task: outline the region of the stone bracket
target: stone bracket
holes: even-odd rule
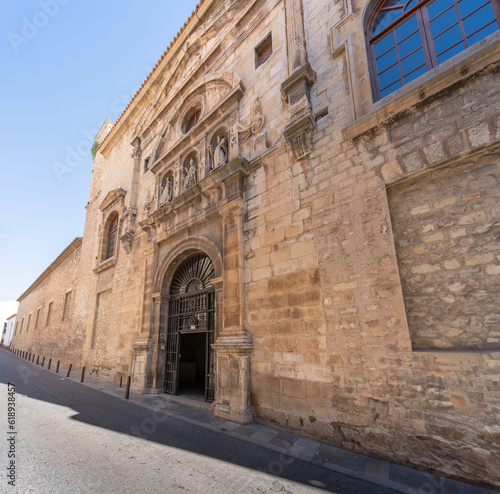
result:
[[[311,110],[311,106],[309,98],[309,89],[314,83],[316,79],[316,74],[308,62],[294,72],[287,80],[282,83],[281,88],[282,97],[288,104],[288,110],[289,116],[288,123],[283,132],[286,139],[291,144],[295,159],[299,160],[311,153],[311,135],[315,125]]]
[[[280,87],[283,99],[289,103],[289,104],[294,102],[289,100],[298,90],[302,92],[305,88],[306,90],[313,85],[316,80],[316,73],[311,67],[310,63],[307,63],[300,68],[294,71],[291,76],[284,81]]]
[[[315,126],[313,117],[309,110],[306,114],[289,124],[283,131],[283,133],[287,141],[291,144],[295,159],[299,160],[311,153],[311,140],[312,132]]]

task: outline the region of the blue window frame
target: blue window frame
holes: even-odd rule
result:
[[[384,0],[375,10],[368,24],[367,43],[370,56],[372,88],[375,102],[384,97],[497,30],[500,25],[498,0]]]

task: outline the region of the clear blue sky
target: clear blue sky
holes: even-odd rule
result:
[[[92,163],[90,152],[91,138],[108,116],[114,122],[197,4],[195,0],[177,2],[154,0],[137,1],[125,0],[4,0],[0,25],[0,138],[1,159],[0,228],[0,301],[16,300],[23,292],[76,236],[82,236]],[[53,164],[59,163],[72,171],[57,175]]]

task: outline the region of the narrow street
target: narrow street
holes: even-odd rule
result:
[[[236,438],[224,432],[202,427],[168,414],[151,410],[91,388],[30,363],[0,349],[0,400],[3,410],[0,422],[5,435],[12,438],[7,421],[8,383],[15,384],[15,436],[13,440],[15,455],[15,487],[8,484],[8,451],[2,447],[2,474],[0,492],[65,494],[70,493],[263,493],[271,492],[294,493],[334,492],[344,494],[390,494],[396,491],[334,472],[313,464]]]

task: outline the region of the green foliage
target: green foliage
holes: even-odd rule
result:
[[[91,152],[93,160],[94,160],[97,153],[97,150],[99,146],[99,143],[96,141],[95,140],[91,148]]]

